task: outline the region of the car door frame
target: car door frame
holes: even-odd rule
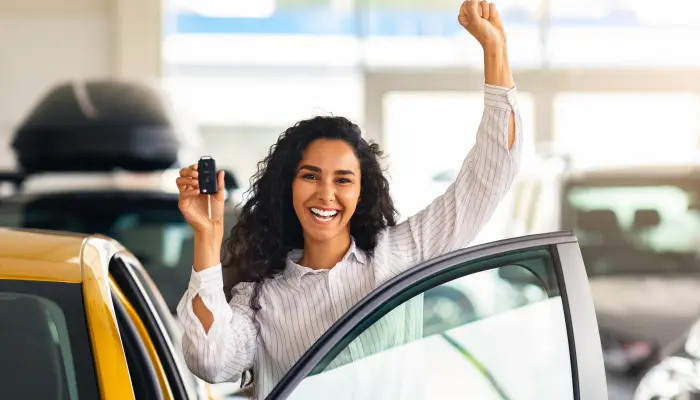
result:
[[[187,399],[196,398],[198,394],[196,389],[187,384],[187,376],[183,366],[177,359],[173,343],[163,321],[156,310],[151,298],[133,269],[141,266],[137,259],[127,251],[121,251],[113,255],[109,262],[109,271],[116,285],[118,285],[125,297],[129,300],[141,319],[153,343],[165,371],[167,379],[175,399]],[[123,268],[114,267],[115,262],[123,263]]]
[[[134,255],[130,253],[122,252],[119,257],[130,267],[133,274],[139,280],[145,296],[149,299],[153,307],[152,311],[157,315],[162,323],[166,333],[175,349],[174,357],[181,373],[191,398],[196,392],[196,398],[203,399],[213,399],[208,386],[209,384],[192,374],[187,365],[181,350],[181,345],[182,332],[168,306],[167,303],[160,293],[158,287],[149,274],[147,270]]]
[[[458,266],[485,258],[539,248],[547,248],[552,255],[563,306],[568,338],[574,396],[575,400],[597,400],[607,398],[607,386],[597,321],[590,287],[576,237],[570,232],[551,232],[506,239],[459,250],[420,264],[396,276],[373,291],[349,310],[318,339],[286,374],[269,394],[267,399],[286,399],[328,353],[362,321],[400,293],[419,282],[441,275]],[[481,272],[477,268],[470,273]],[[448,281],[454,278],[444,278]]]

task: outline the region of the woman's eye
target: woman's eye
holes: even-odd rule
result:
[[[304,179],[312,179],[310,180],[316,179],[316,176],[313,174],[305,174],[301,177]]]
[[[339,178],[338,181],[340,183],[351,183],[351,180],[350,180],[346,178]]]

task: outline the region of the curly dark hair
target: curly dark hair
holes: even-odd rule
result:
[[[332,139],[343,140],[351,146],[359,160],[362,180],[359,201],[350,223],[350,232],[357,246],[372,257],[380,231],[396,224],[397,213],[389,191],[389,183],[382,171],[379,160],[383,154],[376,143],[369,143],[362,137],[360,128],[346,118],[331,116],[320,116],[300,121],[281,134],[276,143],[270,149],[268,156],[258,164],[258,170],[251,180],[250,196],[240,210],[239,219],[222,247],[223,257],[222,261],[225,293],[227,300],[231,299],[232,288],[240,282],[255,282],[254,289],[249,304],[254,313],[260,309],[259,296],[264,280],[284,271],[288,253],[291,249],[301,249],[304,245],[302,228],[294,209],[292,198],[292,184],[304,151],[311,142],[318,139]]]

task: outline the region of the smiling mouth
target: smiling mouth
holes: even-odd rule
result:
[[[332,220],[339,215],[339,210],[325,210],[313,207],[310,210],[310,211],[314,219],[320,222],[324,223],[328,222]]]

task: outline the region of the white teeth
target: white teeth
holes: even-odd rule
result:
[[[316,208],[311,208],[312,213],[316,215],[318,217],[322,217],[318,219],[320,219],[326,221],[331,219],[337,215],[338,214],[338,210],[323,210]]]

